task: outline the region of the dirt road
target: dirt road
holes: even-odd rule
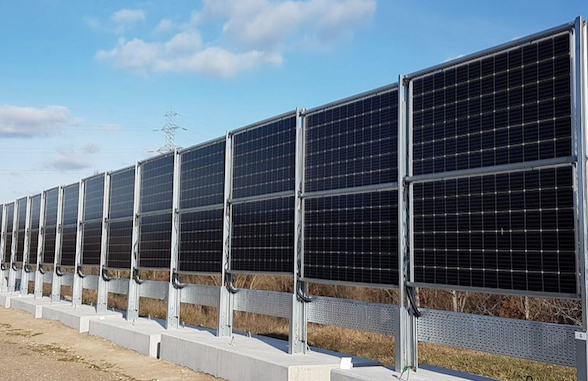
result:
[[[187,368],[175,365],[161,360],[153,359],[123,348],[103,339],[79,333],[57,322],[33,318],[30,314],[17,310],[0,308],[0,380],[57,380],[61,381],[78,380],[90,381],[101,380],[163,380],[167,381],[184,380],[213,381],[217,379],[208,375],[197,373]]]

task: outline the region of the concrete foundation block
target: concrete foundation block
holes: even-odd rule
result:
[[[103,320],[123,317],[121,312],[108,311],[101,313],[97,313],[94,307],[86,305],[72,306],[69,302],[65,305],[52,303],[52,305],[43,307],[42,312],[42,317],[51,320],[58,320],[63,324],[77,330],[81,333],[89,331],[89,322],[92,320]]]
[[[10,308],[11,300],[11,299],[20,295],[18,292],[14,292],[10,293],[6,292],[7,293],[0,293],[0,306],[4,306],[6,308]]]
[[[355,368],[347,370],[339,369],[332,370],[331,377],[331,381],[369,381],[392,380],[400,380],[400,373],[390,369],[380,366],[375,366],[371,367],[365,367]],[[406,372],[402,377],[403,380],[409,379],[412,381],[497,381],[485,377],[467,374],[443,368],[430,366],[424,366],[416,372],[411,371],[409,376]]]
[[[10,301],[10,307],[13,308],[29,312],[36,318],[42,318],[42,311],[44,307],[52,305],[50,298],[46,297],[35,299],[33,295],[25,295],[27,296],[17,295],[19,296],[12,297]],[[61,304],[65,305],[69,304],[65,302],[61,302],[59,303],[53,303],[53,305],[57,305]]]
[[[331,370],[339,368],[342,360],[345,355],[333,352],[316,349],[305,355],[288,355],[287,350],[287,342],[271,338],[255,336],[251,337],[237,334],[232,338],[217,338],[212,332],[202,329],[186,328],[171,330],[161,335],[160,355],[162,359],[175,363],[231,381],[275,381],[330,380]],[[371,360],[352,358],[355,364],[375,364]]]
[[[166,331],[164,327],[164,322],[160,320],[153,320],[142,318],[137,319],[133,321],[128,321],[122,317],[102,320],[92,319],[89,323],[89,335],[98,336],[111,341],[123,347],[134,350],[140,353],[151,357],[158,358],[161,339],[161,334]]]

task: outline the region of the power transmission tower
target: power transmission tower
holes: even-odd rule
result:
[[[156,129],[153,131],[163,131],[166,136],[166,144],[156,151],[163,154],[167,153],[172,152],[176,149],[182,148],[175,145],[174,142],[176,130],[180,129],[186,131],[187,129],[179,126],[175,123],[175,119],[178,114],[171,109],[166,112],[165,116],[167,123],[160,129]]]

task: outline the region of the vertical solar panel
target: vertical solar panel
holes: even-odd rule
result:
[[[85,181],[84,198],[84,221],[100,220],[103,216],[104,187],[104,176],[100,174],[100,176],[89,179]]]
[[[43,264],[54,264],[55,250],[56,230],[58,210],[58,206],[59,188],[53,188],[53,189],[46,191],[45,210],[43,253]]]
[[[294,197],[279,198],[233,205],[232,216],[233,225],[231,236],[231,269],[240,271],[257,272],[287,273],[293,271],[294,245]]]
[[[41,196],[40,194],[32,197],[31,200],[31,223],[30,246],[29,254],[28,263],[35,264],[37,263],[38,242],[40,221]]]
[[[238,198],[294,190],[295,174],[296,126],[296,115],[288,117],[237,133],[233,137],[233,198]]]
[[[8,264],[11,262],[11,253],[13,228],[14,218],[14,203],[10,203],[6,205],[6,211],[7,219],[6,226],[5,249],[4,262]]]
[[[398,92],[396,88],[383,93],[372,95],[368,97],[310,113],[306,118],[305,133],[305,192],[311,192],[356,187],[395,182],[398,176],[397,165],[397,156]]]
[[[109,268],[120,269],[129,269],[131,265],[132,235],[133,225],[132,218],[130,220],[111,222],[109,224],[108,247],[106,262],[106,266]]]
[[[110,180],[110,200],[109,204],[110,208],[109,213],[109,218],[113,219],[133,216],[134,200],[135,170],[133,167],[126,170],[112,174]]]
[[[5,217],[3,209],[4,209],[4,205],[0,204],[0,215],[1,213],[0,220],[0,231],[4,225],[3,225]],[[4,232],[2,231],[0,234],[1,234]],[[4,259],[2,258],[0,258],[0,259]]]
[[[130,268],[132,243],[134,196],[135,168],[131,168],[111,174],[110,181],[110,191],[109,218],[117,220],[108,222],[108,242],[106,260],[106,264],[107,268],[126,269]]]
[[[225,170],[225,150],[226,142],[224,140],[201,147],[197,147],[186,151],[181,154],[180,208],[183,209],[223,203]]]
[[[142,164],[141,167],[141,194],[140,209],[141,213],[145,213],[157,211],[171,210],[172,206],[173,190],[174,155],[167,155]]]
[[[570,35],[566,33],[547,38],[493,54],[415,78],[413,82],[413,168],[416,175],[531,161],[571,155]]]
[[[83,226],[83,250],[81,262],[83,265],[92,266],[100,264],[101,240],[102,232],[102,220],[96,220],[91,222],[85,222]]]
[[[82,265],[91,266],[99,265],[100,261],[102,226],[104,195],[104,175],[100,175],[86,180],[84,186],[84,211],[83,235],[81,261]]]
[[[171,235],[172,217],[171,213],[166,213],[162,214],[141,217],[140,226],[139,256],[138,261],[140,268],[169,268],[171,256]]]
[[[305,202],[304,263],[304,277],[324,280],[393,285],[398,284],[397,225],[397,191],[383,191],[379,192],[333,196],[308,199]]]
[[[447,180],[414,185],[414,255],[416,280],[429,283],[501,289],[564,293],[576,293],[576,285],[573,184],[572,166],[566,167]]]
[[[23,262],[24,249],[24,245],[26,230],[27,201],[26,197],[17,201],[18,214],[17,227],[17,237],[16,260],[17,263]]]
[[[65,266],[74,266],[75,262],[77,237],[77,227],[79,195],[79,185],[77,183],[64,188],[63,205],[63,216],[62,239],[60,265]]]
[[[223,219],[224,211],[223,208],[183,214],[180,217],[181,230],[180,235],[180,246],[178,262],[178,267],[179,271],[190,272],[221,272],[223,244]]]

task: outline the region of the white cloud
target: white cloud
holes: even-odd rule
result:
[[[90,154],[96,153],[100,151],[100,147],[98,144],[94,142],[89,142],[91,143],[87,143],[83,148],[83,153]]]
[[[63,153],[58,155],[46,165],[46,169],[54,169],[63,171],[67,171],[85,169],[91,167],[91,163],[85,158],[80,155],[68,155]]]
[[[109,124],[105,124],[100,127],[100,130],[106,132],[118,132],[122,130],[122,126],[112,123],[107,123]]]
[[[168,32],[174,30],[178,28],[178,26],[173,23],[170,19],[161,19],[157,25],[154,30],[155,33],[163,33]]]
[[[128,24],[135,23],[140,21],[144,21],[146,19],[146,15],[145,11],[139,9],[135,10],[127,9],[121,9],[113,14],[110,18],[114,22],[122,24]]]
[[[49,136],[58,133],[63,126],[71,123],[72,119],[68,109],[63,106],[49,106],[44,108],[24,107],[8,105],[0,106],[0,137],[20,137],[28,138],[40,136]]]

